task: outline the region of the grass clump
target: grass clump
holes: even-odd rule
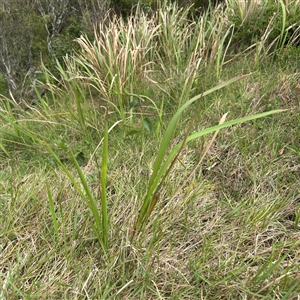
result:
[[[154,14],[148,16],[139,10],[127,19],[109,17],[95,29],[95,41],[82,37],[78,41],[82,51],[65,58],[64,65],[57,63],[58,77],[54,76],[44,67],[44,84],[48,90],[46,96],[25,110],[14,103],[13,99],[3,98],[0,114],[1,118],[0,223],[2,230],[0,238],[1,291],[0,298],[123,299],[295,299],[299,294],[299,169],[299,91],[298,52],[293,41],[288,47],[267,48],[273,43],[262,38],[255,46],[250,43],[244,52],[234,53],[230,51],[236,34],[231,20],[232,8],[228,5],[212,8],[197,19],[188,19],[192,11],[173,6],[163,6]],[[283,37],[281,30],[273,41]],[[262,46],[271,52],[257,51]],[[279,48],[283,56],[269,55],[278,52]]]

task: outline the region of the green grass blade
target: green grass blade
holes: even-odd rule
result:
[[[46,182],[46,186],[47,192],[49,203],[49,207],[52,219],[52,221],[56,238],[56,242],[60,241],[59,240],[59,234],[58,230],[59,226],[58,227],[57,217],[55,212],[54,203],[51,192],[49,186],[48,182]]]
[[[108,246],[108,228],[107,207],[107,196],[106,192],[107,176],[108,155],[108,125],[106,120],[105,125],[104,135],[103,148],[102,159],[101,180],[101,197],[102,215],[102,219],[103,239],[103,243],[105,248],[109,247]]]
[[[224,128],[226,128],[234,125],[264,117],[274,114],[280,113],[285,111],[287,110],[274,110],[272,111],[266,112],[249,116],[248,116],[230,121],[211,127],[210,127],[199,132],[193,134],[189,136],[186,140],[186,144],[193,140],[194,140],[200,137]],[[167,169],[168,166],[174,158],[178,152],[182,144],[182,142],[181,142],[174,147],[168,156],[166,160],[162,166],[159,172],[157,178],[161,178]],[[157,179],[155,182],[156,186],[158,184]]]
[[[249,73],[249,75],[245,75],[233,78],[206,91],[202,94],[200,94],[194,97],[184,104],[176,113],[171,120],[168,126],[165,134],[161,143],[159,151],[153,168],[153,172],[149,182],[149,186],[152,186],[157,176],[160,167],[166,152],[167,148],[169,145],[178,121],[181,115],[186,108],[196,101],[207,95],[208,95],[233,83],[242,79],[250,75]]]
[[[284,46],[284,45],[286,38],[285,34],[284,34],[286,29],[287,17],[287,11],[286,4],[282,1],[284,0],[280,0],[279,2],[281,6],[282,12],[282,26],[280,34],[279,45],[281,51]]]
[[[164,163],[160,167],[160,169],[156,172],[156,176],[151,183],[153,185],[149,189],[145,199],[148,203],[143,203],[142,209],[140,213],[140,217],[138,220],[136,227],[137,228],[144,222],[146,221],[145,217],[146,217],[149,207],[153,206],[153,201],[157,201],[156,196],[154,192],[159,185],[161,179],[164,175],[168,167],[172,162],[182,145],[182,142],[172,149]],[[188,137],[185,142],[186,143],[198,138],[221,129],[235,125],[244,122],[260,118],[265,117],[272,114],[281,113],[287,110],[274,110],[272,111],[266,112],[237,119],[205,129],[199,132],[193,134]]]
[[[272,252],[268,260],[259,268],[258,267],[257,273],[254,278],[254,280],[257,280],[257,278],[259,282],[264,282],[267,278],[271,278],[270,277],[273,272],[280,264],[293,250],[299,246],[299,244],[295,244],[294,246],[289,249],[285,251],[285,252],[276,262],[275,259],[275,249],[272,249]]]
[[[72,152],[70,151],[71,156],[74,163],[81,182],[84,190],[86,194],[87,198],[86,200],[91,211],[93,215],[95,223],[96,234],[100,243],[103,248],[105,251],[105,247],[100,238],[100,234],[102,230],[101,222],[101,218],[94,198],[90,189],[83,173],[78,163],[76,158]]]
[[[7,157],[10,157],[9,153],[8,153],[2,143],[0,143],[0,149],[5,153]]]
[[[205,96],[210,94],[231,84],[249,76],[251,74],[247,74],[233,78],[218,85],[208,90],[201,94],[197,95],[180,107],[171,120],[164,135],[153,167],[153,171],[149,181],[148,188],[147,192],[142,205],[136,226],[136,228],[139,227],[146,215],[151,203],[151,196],[157,187],[160,180],[163,175],[165,170],[161,171],[161,166],[166,153],[169,146],[178,121],[181,115],[186,108],[196,101],[200,99]],[[170,161],[167,162],[170,163]]]

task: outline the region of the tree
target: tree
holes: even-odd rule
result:
[[[72,46],[74,45],[73,40],[80,35],[82,29],[80,26],[82,18],[82,13],[81,9],[83,1],[76,0],[0,0],[0,70],[1,74],[0,79],[4,78],[7,84],[7,91],[1,89],[0,93],[8,95],[19,103],[24,99],[34,97],[34,87],[38,74],[41,57],[46,65],[51,68],[55,59],[60,58],[67,53],[71,51]]]
[[[22,95],[25,89],[24,84],[24,79],[32,75],[35,71],[34,60],[32,52],[32,43],[34,35],[34,31],[32,29],[32,20],[31,16],[34,9],[34,5],[31,0],[26,1],[22,0],[5,0],[0,2],[0,70],[4,74],[8,87],[9,94],[18,101]]]
[[[69,16],[73,13],[75,9],[70,5],[70,0],[35,0],[38,9],[44,21],[44,25],[47,33],[47,39],[48,51],[53,60],[56,58],[55,53],[53,49],[53,44],[54,38],[59,35],[65,23]]]

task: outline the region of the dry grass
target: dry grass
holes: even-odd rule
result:
[[[223,20],[224,28],[201,17],[198,24],[191,22],[183,26],[187,12],[170,10],[160,13],[145,23],[144,14],[127,22],[115,18],[107,20],[100,27],[94,44],[85,38],[79,39],[83,52],[67,60],[69,70],[62,70],[62,86],[51,90],[51,95],[36,107],[21,113],[15,119],[7,107],[1,107],[0,218],[0,299],[299,299],[300,180],[299,108],[298,94],[299,77],[299,49],[287,47],[280,58],[259,57],[253,52],[239,55],[226,64],[226,43],[221,48],[223,36],[228,32],[227,17]],[[133,231],[155,162],[161,137],[174,111],[194,93],[201,93],[203,88],[214,86],[218,76],[220,81],[253,71],[252,76],[201,99],[199,113],[195,119],[192,133],[218,123],[222,115],[229,111],[228,120],[273,109],[284,108],[289,112],[234,126],[220,132],[216,140],[211,136],[190,142],[182,151],[159,193],[159,200],[145,228],[133,237]],[[101,148],[104,122],[102,103],[98,107],[99,95],[85,87],[92,84],[105,99],[115,104],[116,94],[136,98],[142,88],[143,92],[136,107],[128,111],[125,105],[123,115],[111,111],[109,115],[109,140],[107,198],[109,221],[109,248],[104,252],[95,231],[94,219],[81,193],[84,189],[67,148],[75,154],[83,152],[82,168],[88,185],[100,211]],[[195,109],[191,107],[180,119],[171,149],[183,139]],[[144,115],[151,119],[154,129],[149,132],[142,127]],[[159,40],[166,45],[172,42],[174,46],[156,50],[152,43]],[[177,24],[183,25],[181,35],[168,30]],[[188,49],[188,57],[183,55],[190,45],[186,40],[198,47],[196,53]],[[53,154],[57,156],[74,179],[73,183]],[[51,211],[47,184],[54,203],[54,215]],[[208,74],[198,76],[204,65]],[[202,30],[196,38],[193,33],[196,28]],[[210,15],[211,21],[222,17]]]

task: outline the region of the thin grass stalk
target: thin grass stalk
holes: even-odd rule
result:
[[[85,84],[81,82],[82,80],[80,74],[77,70],[78,67],[73,59],[69,57],[65,57],[65,65],[68,66],[69,76],[68,82],[70,82],[68,89],[69,93],[71,89],[74,96],[75,101],[77,110],[78,117],[81,128],[84,133],[86,132],[86,124],[87,122],[86,117],[87,113],[83,111],[83,107],[87,105],[86,96],[86,92],[85,94],[86,89]]]
[[[71,57],[64,57],[64,63],[66,67],[66,71],[62,66],[57,60],[57,68],[59,71],[62,78],[61,82],[63,86],[63,92],[67,94],[68,98],[75,100],[76,108],[75,115],[73,110],[71,106],[70,112],[73,117],[77,120],[83,132],[86,133],[86,114],[83,110],[82,106],[86,105],[85,85],[80,82],[82,80],[77,70],[78,66],[76,65],[76,61]]]
[[[286,30],[288,31],[294,27],[296,27],[296,29],[294,29],[292,34],[290,38],[289,39],[288,44],[291,45],[297,45],[299,43],[300,37],[300,23],[294,23],[293,25],[289,26]]]
[[[125,89],[125,94],[131,97],[135,97],[139,99],[145,99],[149,101],[153,106],[157,114],[158,118],[158,126],[160,127],[163,123],[162,117],[163,111],[163,100],[160,108],[158,108],[155,102],[151,98],[144,95],[140,95],[130,92]]]
[[[16,115],[12,108],[12,105],[10,100],[6,98],[7,102],[6,100],[6,108],[8,112],[10,117],[12,121],[16,123],[18,122],[17,119]],[[14,127],[14,129],[16,136],[20,137],[20,132],[18,128],[16,127]]]
[[[108,106],[106,109],[106,116],[104,134],[103,149],[102,156],[102,160],[101,181],[101,202],[102,220],[103,240],[103,244],[106,250],[108,247],[108,227],[107,206],[107,195],[106,190],[107,180],[107,176],[108,154]]]
[[[52,219],[53,226],[55,234],[56,241],[58,244],[59,240],[59,232],[58,230],[59,226],[57,221],[58,219],[55,212],[54,203],[50,189],[48,182],[46,182],[47,196],[48,194],[49,207]]]
[[[186,143],[186,144],[190,142],[191,141],[203,136],[221,129],[235,125],[245,122],[253,120],[275,114],[280,113],[287,111],[286,109],[277,109],[279,110],[274,110],[267,112],[262,113],[244,117],[223,123],[203,130],[199,132],[193,134],[187,138]],[[173,148],[168,157],[165,163],[167,165],[174,157],[179,149],[180,149],[182,142],[181,142]],[[163,170],[167,167],[163,166],[162,168]]]
[[[95,223],[95,231],[99,241],[105,253],[106,253],[107,248],[103,242],[101,241],[106,239],[104,237],[104,232],[102,227],[101,218],[94,198],[90,189],[83,173],[80,166],[79,165],[76,158],[72,152],[73,151],[69,151],[76,168],[78,174],[82,185],[86,194],[87,198],[87,200],[85,196],[84,198],[87,202],[91,211],[92,212]],[[72,181],[76,181],[73,178]],[[101,237],[101,232],[102,234],[103,237]]]
[[[90,168],[97,152],[98,152],[98,150],[102,144],[104,140],[104,137],[103,137],[96,147],[91,155],[89,160],[85,168],[85,172],[84,172],[85,174],[90,171]],[[123,122],[123,120],[120,120],[116,122],[108,129],[108,134],[119,124]]]
[[[0,149],[4,152],[7,157],[10,157],[9,153],[7,152],[3,144],[0,142]]]
[[[75,98],[76,106],[79,119],[79,122],[82,130],[85,136],[87,126],[86,125],[86,114],[88,114],[83,111],[82,107],[85,103],[85,94],[83,90],[74,80],[72,85],[74,90],[73,90]]]
[[[47,118],[51,119],[52,118],[51,115],[48,114],[49,109],[48,103],[45,100],[39,92],[36,87],[35,85],[34,87],[35,92],[37,99],[37,100],[39,104],[42,108],[44,113],[46,113],[47,114]]]
[[[223,51],[224,44],[227,37],[231,30],[231,28],[229,28],[226,32],[225,34],[221,40],[219,45],[218,48],[216,60],[216,77],[219,81],[220,77],[221,70],[224,62],[224,59],[226,55],[226,51],[230,45],[231,37],[225,49],[225,51]],[[233,30],[232,33],[233,35]],[[223,60],[222,58],[223,56]]]
[[[62,93],[62,90],[63,80],[58,79],[54,74],[52,74],[50,70],[45,66],[43,62],[41,62],[41,67],[43,71],[43,75],[45,83],[39,81],[40,84],[44,89],[43,93],[51,94],[50,95],[56,109],[57,101],[55,101],[55,100],[57,96],[58,95]],[[38,97],[41,102],[43,107],[47,112],[48,108],[47,104],[45,101],[41,101],[42,100],[40,94]],[[55,62],[59,63],[58,61]]]
[[[271,43],[267,48],[265,47],[267,44],[266,42],[270,34],[272,33],[275,20],[276,20],[276,15],[273,15],[269,22],[268,21],[268,25],[260,40],[257,44],[256,53],[256,59],[255,57],[256,63],[258,63],[262,60],[261,59],[266,57],[271,51],[278,38],[271,42]]]
[[[279,0],[280,6],[281,4],[282,16],[282,26],[280,34],[280,37],[278,41],[278,47],[280,50],[281,51],[283,49],[285,42],[287,34],[287,31],[285,35],[287,19],[287,11],[285,3],[284,4],[283,0]]]
[[[184,182],[182,186],[184,187],[185,186],[190,182],[193,175],[202,163],[208,152],[215,140],[219,132],[219,130],[216,130],[212,138],[208,144],[201,158],[197,164],[193,169],[191,173],[190,173],[188,177]],[[182,187],[180,187],[175,193],[170,200],[169,203],[173,201],[181,191]],[[219,124],[223,124],[225,121],[228,114],[229,113],[225,113],[222,117],[219,123]]]
[[[141,224],[145,224],[150,216],[156,204],[159,199],[159,192],[163,183],[173,167],[174,167],[175,163],[177,160],[181,152],[185,145],[187,139],[192,128],[194,121],[199,110],[200,105],[200,101],[203,96],[203,92],[202,95],[198,100],[197,106],[194,112],[194,114],[190,122],[190,123],[180,147],[172,161],[168,166],[168,167],[156,189],[150,202],[150,206],[143,219],[139,220],[138,221],[136,229]]]

